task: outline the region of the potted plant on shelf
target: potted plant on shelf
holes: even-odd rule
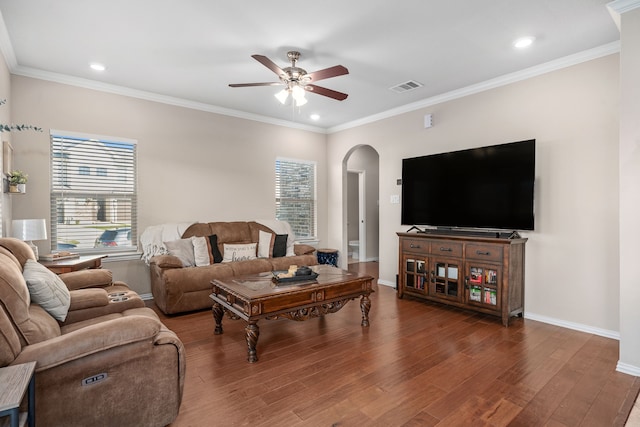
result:
[[[18,170],[12,170],[7,177],[9,185],[9,192],[14,193],[26,193],[26,183],[28,179],[28,175],[23,172],[24,171]]]

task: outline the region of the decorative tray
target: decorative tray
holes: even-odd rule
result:
[[[313,272],[308,275],[292,276],[294,277],[277,278],[277,274],[281,272],[274,271],[272,280],[277,284],[284,284],[315,280],[318,276],[318,273]]]

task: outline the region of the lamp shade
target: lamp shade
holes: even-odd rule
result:
[[[24,219],[20,220],[12,220],[12,236],[24,241],[41,240],[46,240],[47,238],[46,224],[45,219]]]

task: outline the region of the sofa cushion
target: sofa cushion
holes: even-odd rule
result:
[[[317,264],[317,259],[315,255],[300,255],[295,257],[287,257],[273,258],[269,259],[271,266],[268,270],[277,271],[284,271],[288,270],[291,265],[302,266],[311,266]]]
[[[258,258],[270,258],[272,253],[274,238],[275,237],[273,233],[266,232],[259,229],[259,237],[257,253]]]
[[[195,266],[195,260],[193,244],[191,238],[187,238],[183,239],[179,239],[171,241],[164,242],[170,254],[180,259],[184,267],[188,267]]]
[[[31,301],[41,306],[53,317],[61,322],[65,320],[70,304],[70,293],[63,281],[54,273],[33,259],[27,259],[25,264],[23,273],[30,293]]]
[[[19,338],[9,318],[1,303],[0,306],[0,366],[5,366],[14,361],[21,351],[21,346]]]
[[[287,248],[288,234],[279,234],[275,235],[272,254],[272,257],[276,258],[278,257],[282,257],[286,256],[287,252]]]
[[[219,249],[218,242],[218,238],[216,234],[213,234],[208,236],[213,259],[213,263],[221,263],[223,259],[223,257]]]
[[[241,261],[248,260],[256,259],[258,257],[256,255],[257,243],[235,244],[229,244],[225,243],[224,246],[223,262]]]
[[[36,304],[31,304],[28,310],[29,320],[18,326],[27,344],[31,345],[57,337],[61,334],[59,323],[42,307]]]
[[[271,259],[261,259],[255,258],[255,259],[238,262],[229,263],[236,277],[260,273],[267,272],[271,270]]]
[[[213,263],[213,258],[209,239],[205,237],[197,237],[193,236],[195,237],[191,237],[193,247],[195,264],[197,266],[205,266],[209,265]]]

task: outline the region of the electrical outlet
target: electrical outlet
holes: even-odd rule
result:
[[[400,202],[400,196],[398,195],[391,195],[390,198],[390,203],[393,204],[399,204]]]

